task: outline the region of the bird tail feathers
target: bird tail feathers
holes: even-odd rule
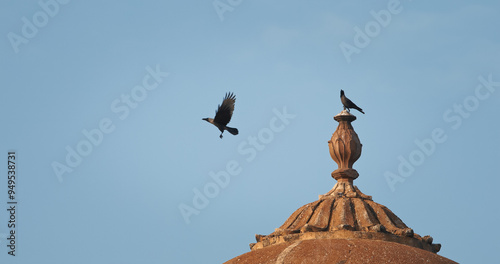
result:
[[[361,108],[357,107],[355,109],[364,114],[365,114]]]
[[[233,135],[237,135],[238,133],[238,129],[229,127],[225,127],[226,130]]]

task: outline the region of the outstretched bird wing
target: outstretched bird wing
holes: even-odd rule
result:
[[[221,105],[219,105],[214,118],[214,122],[223,126],[227,125],[231,119],[234,110],[235,100],[236,99],[233,93],[226,93],[226,94]]]

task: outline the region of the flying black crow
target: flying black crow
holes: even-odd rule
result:
[[[355,109],[364,114],[365,114],[361,108],[360,108],[350,100],[344,95],[344,91],[342,90],[341,89],[340,98],[341,96],[341,101],[344,107],[344,111],[347,107],[347,109],[350,113],[350,108],[351,108]]]
[[[233,135],[238,135],[238,129],[225,126],[230,122],[234,110],[235,100],[236,99],[233,93],[226,93],[226,94],[221,105],[219,105],[214,118],[204,118],[202,119],[214,125],[221,131],[220,137],[222,140],[222,133],[226,130]]]

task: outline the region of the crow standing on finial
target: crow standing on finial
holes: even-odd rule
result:
[[[204,118],[202,119],[214,125],[221,131],[220,137],[222,140],[222,133],[226,130],[233,135],[238,135],[238,129],[225,126],[230,122],[234,109],[235,101],[235,97],[233,93],[226,93],[226,94],[221,105],[219,105],[215,115],[214,119],[210,118]]]
[[[350,113],[350,108],[351,108],[355,109],[364,114],[365,114],[361,108],[360,108],[350,100],[344,95],[344,91],[342,90],[341,89],[340,98],[341,96],[341,101],[344,107],[344,111],[347,107],[347,109]]]

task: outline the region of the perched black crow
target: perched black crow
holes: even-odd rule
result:
[[[341,99],[341,101],[344,107],[344,111],[347,107],[347,109],[350,113],[350,108],[351,108],[355,109],[364,114],[365,114],[361,108],[360,108],[350,100],[344,95],[344,91],[342,89],[340,95]]]
[[[233,93],[226,93],[226,94],[221,105],[219,105],[215,115],[214,119],[210,118],[204,118],[202,119],[214,125],[221,131],[220,137],[222,140],[222,133],[226,130],[233,135],[238,135],[238,129],[225,126],[230,122],[234,110],[235,100],[236,99]]]

